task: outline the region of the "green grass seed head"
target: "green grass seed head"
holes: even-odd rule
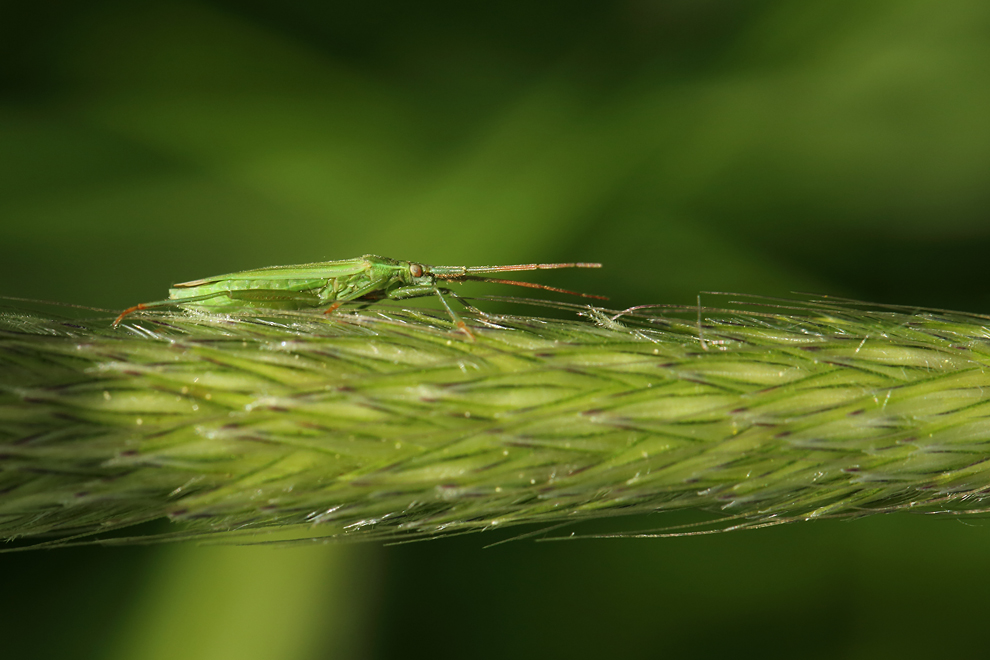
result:
[[[893,510],[977,510],[990,484],[989,348],[982,316],[866,307],[845,301],[787,302],[753,299],[724,308],[643,308],[623,313],[573,305],[588,321],[466,314],[475,342],[454,331],[446,315],[385,304],[329,316],[307,312],[224,315],[148,312],[113,330],[104,317],[68,319],[7,308],[0,315],[0,535],[7,539],[62,540],[167,517],[180,533],[224,539],[272,532],[282,538],[393,539],[686,508],[715,511],[732,527]]]

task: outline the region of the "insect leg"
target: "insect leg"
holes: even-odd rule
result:
[[[392,299],[399,299],[432,295],[446,294],[455,299],[469,311],[480,316],[489,317],[487,313],[476,307],[450,289],[445,287],[435,287],[430,285],[404,287],[393,291],[387,296]]]
[[[419,285],[407,286],[394,289],[387,294],[388,299],[399,300],[409,298],[430,296],[435,294],[436,286],[432,284],[427,285]]]
[[[456,294],[455,292],[447,288],[441,288],[439,290],[455,299],[470,312],[487,318],[491,318],[489,314],[471,304],[465,299]]]
[[[180,305],[190,302],[195,302],[210,299],[221,296],[228,295],[227,291],[222,291],[201,295],[178,299],[171,299],[146,303],[141,303],[126,309],[114,320],[111,327],[117,327],[124,317],[136,311],[152,308],[167,306]]]
[[[474,336],[466,324],[454,311],[442,294],[440,288],[435,288],[434,292],[437,296],[451,317],[458,329],[465,333],[470,340],[474,341]],[[448,289],[446,293],[452,293]]]
[[[463,332],[472,340],[474,340],[474,336],[468,328],[465,322],[457,315],[444,297],[442,292],[450,294],[457,298],[449,289],[441,289],[433,285],[421,285],[419,286],[411,286],[399,288],[389,292],[388,297],[395,300],[433,295],[437,296],[459,330]]]
[[[370,294],[379,294],[382,289],[382,281],[378,280],[371,282],[365,286],[349,293],[343,296],[338,297],[324,312],[324,314],[330,314],[340,307],[343,302],[347,302],[361,298]]]

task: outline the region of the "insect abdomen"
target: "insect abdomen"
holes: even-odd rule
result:
[[[170,289],[169,299],[180,302],[185,299],[194,299],[187,304],[197,307],[217,309],[249,306],[283,308],[302,308],[318,306],[325,303],[323,291],[326,287],[326,280],[320,279],[280,280],[281,281],[232,279],[207,282],[201,285]],[[216,297],[202,298],[214,293]]]

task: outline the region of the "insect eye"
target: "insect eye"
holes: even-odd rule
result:
[[[423,276],[423,268],[421,264],[413,263],[409,265],[409,269],[411,276],[417,278]]]

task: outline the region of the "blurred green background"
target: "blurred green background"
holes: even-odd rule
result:
[[[448,265],[560,260],[602,260],[602,272],[550,273],[540,281],[611,295],[615,307],[648,303],[693,303],[698,290],[727,290],[770,295],[807,291],[892,303],[990,312],[984,264],[990,243],[990,4],[976,0],[684,0],[328,3],[285,0],[9,3],[0,3],[0,294],[114,308],[163,297],[170,283],[252,267],[379,254]],[[281,549],[179,546],[87,548],[1,557],[0,639],[5,656],[22,658],[683,657],[845,657],[974,655],[985,646],[983,596],[990,588],[990,530],[985,524],[912,516],[893,516],[683,539],[486,544],[501,537],[476,535],[401,546],[354,545]],[[680,521],[652,516],[640,526]]]

